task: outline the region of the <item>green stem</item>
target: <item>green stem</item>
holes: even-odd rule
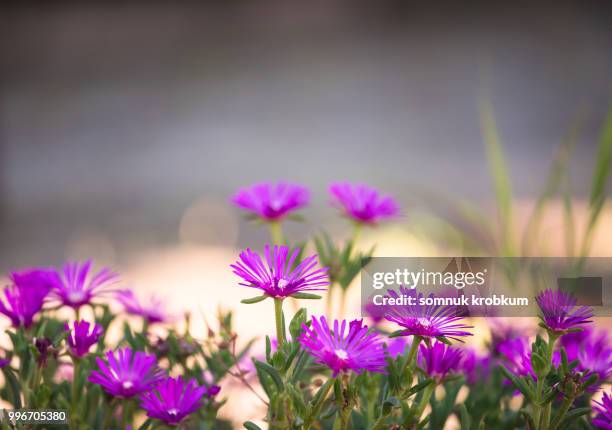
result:
[[[112,412],[114,411],[115,407],[115,399],[113,399],[107,406],[105,410],[102,427],[104,429],[109,429],[110,427],[110,423],[112,416]]]
[[[280,350],[280,347],[283,345],[284,341],[283,319],[282,306],[283,300],[280,298],[274,298],[275,315],[276,331],[277,340],[278,346],[277,350]]]
[[[80,306],[75,308],[75,321],[80,321]]]
[[[121,429],[125,429],[129,423],[131,425],[130,418],[129,420],[130,414],[130,403],[129,399],[123,399],[122,415],[121,428]]]
[[[535,425],[539,427],[542,409],[540,402],[542,397],[543,383],[543,378],[538,377],[536,388],[536,397],[535,401],[532,405],[533,413],[532,417]]]
[[[319,412],[330,390],[333,385],[333,380],[331,379],[320,389],[323,390],[321,393],[317,393],[318,401],[312,406],[311,411],[305,420],[304,425],[304,429],[308,430],[312,426],[315,419],[319,414]]]
[[[423,395],[417,407],[414,412],[414,416],[418,422],[420,422],[420,418],[428,403],[435,389],[436,384],[432,382],[424,389]]]
[[[271,237],[274,245],[282,245],[284,242],[281,224],[279,221],[271,221],[267,224],[269,224],[269,228]]]
[[[363,223],[359,222],[355,222],[354,224],[354,228],[352,238],[353,245],[356,246],[357,242],[360,238],[363,225]]]
[[[418,349],[418,347],[422,339],[420,336],[414,336],[414,338],[411,346],[406,360],[404,363],[401,374],[403,376],[406,372],[407,369],[411,376],[416,363],[416,356]]]
[[[551,402],[548,402],[547,404],[543,406],[542,414],[540,420],[540,426],[539,428],[543,430],[547,429],[548,426],[550,421],[551,407]]]
[[[78,409],[78,385],[80,368],[79,364],[79,358],[73,356],[73,376],[71,396],[71,410],[70,429],[78,429],[78,422],[79,418]]]
[[[565,397],[554,418],[552,422],[548,428],[548,430],[556,430],[562,421],[573,402],[574,399],[570,397]]]

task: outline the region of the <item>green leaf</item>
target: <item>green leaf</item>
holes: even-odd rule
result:
[[[247,421],[243,423],[243,426],[248,430],[262,430],[261,428],[252,422],[251,421]]]
[[[282,380],[281,376],[277,369],[266,363],[259,361],[255,361],[256,368],[267,374],[271,377],[279,392],[284,390],[284,384]]]
[[[424,389],[434,381],[431,379],[427,379],[423,381],[412,387],[403,394],[403,398],[406,399],[415,394],[423,390]]]
[[[491,102],[487,99],[483,99],[480,104],[481,124],[482,132],[491,175],[493,179],[495,193],[500,221],[501,235],[501,243],[503,256],[510,256],[514,255],[514,249],[512,241],[513,234],[512,221],[512,189],[509,175],[502,148]]]
[[[388,335],[389,338],[393,338],[403,336],[405,334],[406,330],[397,330]]]
[[[577,408],[572,410],[568,412],[561,423],[560,428],[564,428],[564,425],[568,424],[572,421],[591,412],[591,408],[587,407],[583,407],[581,408]]]
[[[7,367],[2,368],[6,380],[12,397],[11,402],[15,409],[21,409],[22,407],[20,392],[20,387],[19,383],[12,370]]]
[[[139,427],[139,429],[137,430],[146,430],[153,424],[153,420],[149,418]]]
[[[321,299],[321,296],[319,295],[307,293],[299,292],[291,295],[290,297],[297,299]]]
[[[246,304],[253,304],[258,303],[264,300],[269,297],[266,295],[261,295],[263,296],[258,296],[247,299],[245,299],[241,300],[241,303]]]
[[[461,430],[470,430],[472,424],[471,423],[471,418],[469,413],[464,403],[459,406],[460,418],[461,426]]]
[[[504,366],[502,365],[500,368],[505,377],[510,380],[519,391],[526,396],[529,400],[533,400],[533,394],[524,381],[513,374]]]
[[[289,327],[289,329],[292,339],[297,339],[302,330],[302,324],[306,323],[307,317],[307,311],[304,307],[298,310],[298,311],[291,320]]]

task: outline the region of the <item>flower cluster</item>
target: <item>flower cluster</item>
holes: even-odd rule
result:
[[[289,306],[321,297],[312,292],[333,293],[333,285],[341,285],[345,293],[369,258],[363,258],[354,239],[339,248],[328,235],[323,246],[315,240],[316,254],[303,255],[304,245],[294,246],[277,231],[283,221],[309,202],[309,190],[298,185],[265,183],[239,190],[232,202],[269,224],[274,244],[264,245],[262,254],[245,248],[229,268],[239,279],[239,285],[259,291],[259,295],[241,302],[253,305],[271,297],[274,307],[275,336],[266,329],[265,352],[252,353],[253,340],[243,340],[232,327],[233,313],[219,311],[216,325],[210,325],[202,339],[191,333],[189,316],[179,330],[165,311],[162,301],[154,297],[144,300],[129,289],[119,288],[119,274],[106,267],[94,271],[92,261],[66,263],[61,269],[37,268],[12,273],[0,299],[0,313],[8,318],[11,349],[0,352],[0,368],[5,384],[0,391],[12,407],[70,409],[70,428],[230,428],[234,425],[216,414],[226,400],[218,398],[226,378],[236,380],[266,407],[264,420],[270,428],[421,428],[443,428],[454,413],[464,427],[569,429],[581,418],[583,427],[610,428],[612,396],[599,390],[608,389],[612,374],[612,349],[607,332],[591,328],[593,313],[589,307],[579,306],[572,295],[558,290],[544,290],[536,297],[541,313],[541,325],[528,331],[515,324],[490,323],[491,339],[487,345],[462,345],[473,334],[460,307],[428,304],[422,292],[404,287],[388,291],[386,299],[411,298],[414,305],[364,308],[374,323],[371,327],[359,319],[338,318],[330,307],[324,315],[311,316],[305,308]],[[393,198],[369,187],[342,182],[331,185],[332,204],[355,223],[355,231],[398,216],[401,210]],[[523,394],[524,405],[519,412],[504,406],[516,392]],[[135,330],[130,315],[143,320]],[[259,425],[246,421],[244,428],[257,430]],[[65,314],[77,316],[66,321]]]

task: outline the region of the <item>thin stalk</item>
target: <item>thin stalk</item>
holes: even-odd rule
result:
[[[352,236],[352,242],[355,247],[361,235],[362,227],[363,227],[363,223],[359,222],[355,222],[354,224],[354,228]]]
[[[122,412],[121,429],[125,429],[130,422],[131,420],[129,419],[130,413],[130,400],[128,399],[123,399]]]
[[[281,224],[279,221],[271,221],[267,224],[269,225],[270,235],[272,239],[274,245],[282,245],[284,242]]]
[[[424,390],[423,395],[419,403],[414,412],[414,415],[418,423],[422,414],[426,407],[435,389],[436,385],[435,383],[430,383]]]
[[[71,396],[71,410],[70,429],[78,429],[78,401],[77,401],[79,394],[78,390],[78,386],[80,367],[80,361],[78,357],[73,357],[73,376]]]
[[[418,347],[422,339],[420,336],[414,336],[414,338],[406,360],[403,366],[401,374],[403,376],[407,369],[411,375],[416,361],[416,356],[418,349]]]
[[[536,402],[533,403],[533,420],[536,426],[539,426],[540,419],[542,411],[542,408],[539,403],[541,401],[543,385],[543,378],[538,378],[536,386]]]
[[[552,423],[548,426],[548,430],[556,430],[562,421],[573,402],[574,399],[570,397],[566,397],[563,401],[557,412],[554,417]]]
[[[543,430],[547,429],[550,421],[551,407],[551,402],[549,402],[543,407],[542,414],[540,420],[540,424],[539,428]]]
[[[324,391],[319,394],[317,392],[318,400],[312,407],[310,414],[306,418],[304,424],[304,428],[307,430],[311,428],[315,419],[319,414],[321,408],[330,390],[333,385],[333,380],[329,380],[323,388]]]
[[[283,300],[280,298],[274,298],[275,315],[276,333],[278,345],[278,349],[279,351],[284,342],[283,318],[282,307]]]
[[[112,416],[112,412],[114,411],[115,407],[115,397],[106,408],[105,410],[102,427],[104,429],[106,429],[110,428],[110,424]]]

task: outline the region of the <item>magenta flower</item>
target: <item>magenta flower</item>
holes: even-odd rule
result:
[[[51,289],[51,272],[47,270],[34,269],[30,269],[19,272],[11,272],[10,277],[12,284],[4,289],[4,300],[0,297],[0,312],[10,319],[13,327],[18,327],[22,325],[27,328],[32,325],[34,317],[43,307],[45,300]]]
[[[460,365],[464,375],[468,384],[473,385],[479,382],[486,380],[490,374],[492,369],[491,357],[487,354],[481,355],[474,348],[470,347],[464,349],[463,358]]]
[[[460,341],[459,336],[471,336],[472,334],[464,330],[474,327],[461,323],[462,317],[456,316],[457,308],[453,306],[421,305],[420,300],[424,297],[423,293],[417,293],[417,290],[400,287],[400,294],[393,290],[389,290],[389,297],[397,299],[400,295],[404,296],[413,297],[415,301],[415,305],[409,306],[387,306],[386,311],[386,319],[397,324],[405,329],[400,335],[407,336],[413,335],[428,338],[433,338],[444,337]],[[433,297],[432,293],[429,297]]]
[[[96,344],[103,332],[103,328],[98,324],[93,323],[93,327],[88,321],[74,321],[72,330],[67,322],[65,325],[65,329],[68,333],[67,342],[73,354],[79,357],[81,357],[89,353],[89,350],[92,345]]]
[[[206,392],[206,387],[198,386],[195,380],[185,383],[180,375],[178,378],[169,377],[155,387],[151,390],[143,394],[141,398],[141,406],[147,413],[148,417],[160,420],[171,426],[180,424],[187,416],[197,411],[202,405],[202,399]]]
[[[164,311],[164,307],[162,301],[152,296],[147,302],[140,301],[131,290],[122,290],[117,292],[116,297],[118,301],[122,304],[126,312],[132,315],[139,316],[145,319],[150,324],[158,323],[166,321],[168,318]]]
[[[344,215],[358,222],[368,224],[375,224],[382,220],[393,218],[399,216],[400,212],[399,206],[391,196],[387,195],[381,195],[376,189],[363,185],[353,185],[347,182],[339,182],[331,185],[329,191],[332,197],[332,205],[340,209]]]
[[[536,377],[531,362],[531,346],[528,338],[524,337],[509,339],[503,342],[498,345],[498,350],[505,362],[507,369],[516,376],[531,376],[534,380]]]
[[[267,221],[275,221],[283,218],[292,212],[301,208],[307,205],[309,201],[309,193],[308,189],[302,186],[289,183],[281,182],[277,184],[267,183],[256,184],[247,188],[241,188],[232,199],[232,202],[238,206],[258,216]]]
[[[124,348],[116,351],[116,356],[111,350],[106,353],[107,360],[106,362],[99,358],[95,358],[99,370],[92,371],[88,380],[93,383],[100,385],[104,390],[115,397],[128,398],[142,393],[150,389],[162,380],[165,374],[164,371],[157,367],[156,358],[154,355],[149,355],[141,351],[133,352],[131,348]]]
[[[608,430],[612,430],[612,395],[606,392],[600,402],[595,401],[594,411],[596,412],[596,415],[592,422],[594,425],[601,429]]]
[[[238,260],[232,267],[234,273],[244,280],[240,285],[262,290],[266,296],[284,298],[300,292],[323,290],[329,283],[327,272],[327,268],[317,268],[317,256],[313,255],[304,259],[294,268],[293,267],[295,261],[300,252],[299,248],[294,249],[290,254],[290,248],[286,246],[274,246],[266,245],[264,249],[265,264],[259,255],[250,249],[241,252]]]
[[[108,268],[104,268],[95,274],[91,272],[92,266],[91,260],[88,260],[83,263],[73,262],[69,262],[64,265],[62,269],[57,271],[54,281],[52,296],[63,304],[76,309],[84,305],[91,303],[94,298],[113,291],[110,287],[118,281],[119,276]]]
[[[209,399],[211,399],[218,395],[221,389],[221,387],[217,385],[210,385],[212,386],[205,387],[204,395]]]
[[[332,332],[325,317],[322,316],[318,319],[313,316],[311,328],[304,324],[302,327],[304,331],[298,341],[316,358],[318,363],[323,364],[330,368],[335,376],[340,372],[354,371],[358,373],[365,371],[384,373],[385,362],[385,351],[382,340],[377,333],[369,331],[367,326],[364,326],[362,320],[354,320],[349,323],[347,332],[347,320],[340,322],[335,319]]]
[[[397,357],[404,354],[406,352],[406,348],[409,344],[404,337],[397,337],[399,338],[387,339],[386,342],[386,347],[385,351],[388,357],[395,359]]]
[[[589,318],[594,315],[588,306],[576,307],[577,300],[572,294],[557,290],[546,289],[536,296],[536,300],[543,314],[542,320],[549,330],[558,333],[563,333],[570,329],[577,328],[578,326],[592,322]]]
[[[432,345],[421,344],[419,348],[419,353],[420,363],[428,375],[434,378],[438,382],[442,381],[448,373],[453,373],[458,369],[461,361],[463,352],[459,349],[450,346],[442,342],[435,341]]]
[[[609,341],[607,332],[602,330],[598,331],[588,328],[580,332],[567,334],[561,337],[560,341],[567,354],[568,361],[578,360],[577,370],[584,373],[586,378],[594,373],[598,375],[598,382],[587,389],[590,391],[596,391],[598,387],[606,383],[612,375],[612,347]]]

